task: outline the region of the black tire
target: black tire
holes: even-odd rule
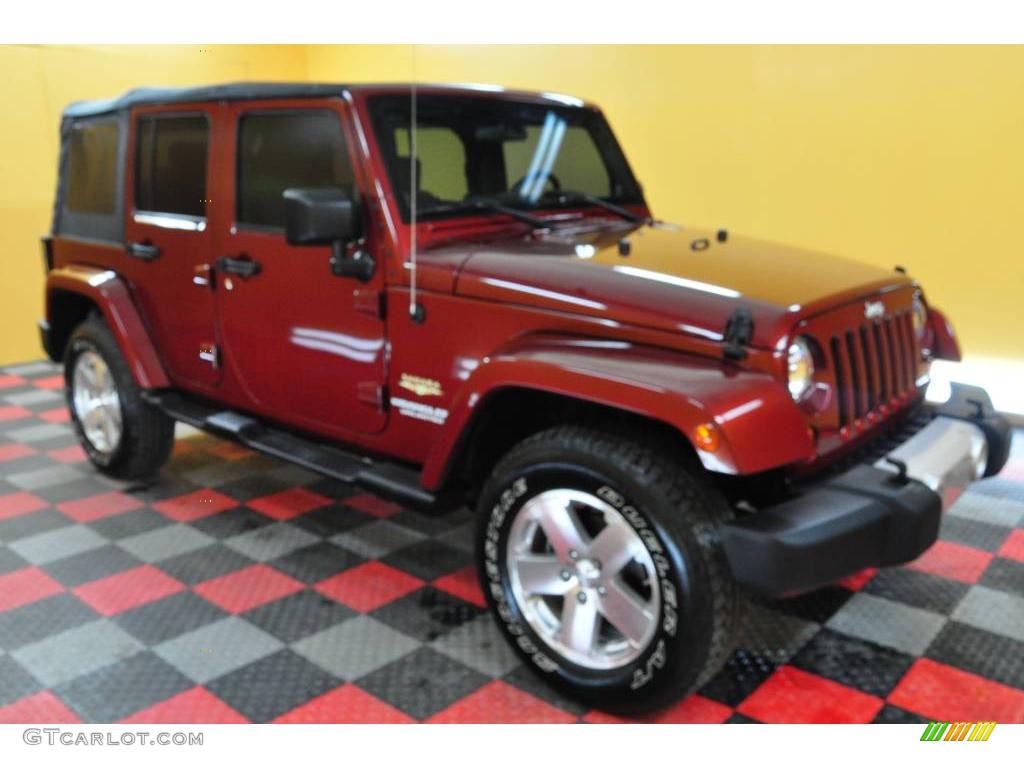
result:
[[[639,439],[616,437],[591,428],[560,426],[531,436],[512,449],[498,464],[481,493],[478,504],[477,560],[482,587],[503,634],[526,663],[552,686],[591,706],[622,713],[638,713],[662,708],[704,684],[724,664],[734,644],[742,601],[720,544],[719,531],[722,521],[731,517],[728,505],[706,481],[699,477],[699,469],[672,457],[669,450],[646,447]],[[626,517],[652,555],[663,594],[655,634],[639,657],[617,668],[598,670],[575,664],[553,648],[529,626],[513,594],[506,562],[506,549],[515,514],[530,499],[552,488],[571,488],[595,495],[630,513]]]
[[[116,342],[104,321],[98,315],[92,315],[75,329],[70,338],[64,354],[65,395],[77,438],[93,464],[104,474],[120,479],[147,479],[156,474],[169,458],[174,442],[174,421],[142,400],[142,391],[136,383]],[[109,369],[116,388],[121,411],[122,433],[116,447],[110,452],[99,451],[89,440],[78,417],[73,399],[73,373],[76,361],[86,350],[98,354]]]

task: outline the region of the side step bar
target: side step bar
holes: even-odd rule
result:
[[[374,459],[306,438],[267,424],[254,417],[233,411],[215,408],[193,400],[177,392],[149,390],[143,394],[145,400],[172,418],[207,432],[231,439],[256,451],[285,460],[332,478],[355,485],[382,496],[424,510],[450,509],[458,505],[454,499],[444,498],[422,488],[419,481],[419,471],[402,465]]]

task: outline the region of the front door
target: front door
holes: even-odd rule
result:
[[[380,297],[384,282],[379,268],[368,283],[331,273],[331,246],[293,246],[286,243],[284,190],[291,188],[341,187],[358,195],[344,103],[338,100],[314,106],[307,102],[243,102],[229,106],[229,135],[236,164],[231,199],[232,225],[217,229],[217,308],[224,363],[237,378],[252,409],[298,427],[333,436],[381,431],[386,423],[382,389],[385,379],[386,342]]]
[[[125,228],[126,253],[124,270],[151,336],[172,382],[180,387],[203,390],[213,389],[219,380],[220,372],[216,358],[214,298],[205,280],[213,254],[213,233],[208,220],[208,205],[218,181],[209,170],[217,106],[176,106],[133,111],[126,181],[128,200]]]

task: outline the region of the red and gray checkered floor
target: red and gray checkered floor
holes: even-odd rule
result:
[[[172,460],[154,486],[119,485],[92,471],[66,422],[59,369],[47,362],[0,370],[0,722],[528,722],[615,721],[557,696],[516,661],[485,613],[471,565],[471,515],[466,509],[440,517],[424,516],[202,434],[179,439]],[[1018,435],[1015,455],[1001,477],[985,481],[960,500],[944,521],[941,541],[910,566],[863,574],[799,599],[753,606],[744,639],[724,670],[701,691],[652,719],[662,722],[917,722],[931,719],[1024,722],[1024,443]]]

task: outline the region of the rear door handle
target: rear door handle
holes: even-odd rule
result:
[[[126,252],[131,256],[146,261],[152,261],[159,257],[161,252],[159,247],[149,242],[126,243]]]
[[[226,256],[218,259],[215,264],[215,268],[219,272],[234,274],[244,278],[252,277],[260,273],[262,267],[260,263],[243,254],[236,257],[230,257]]]

